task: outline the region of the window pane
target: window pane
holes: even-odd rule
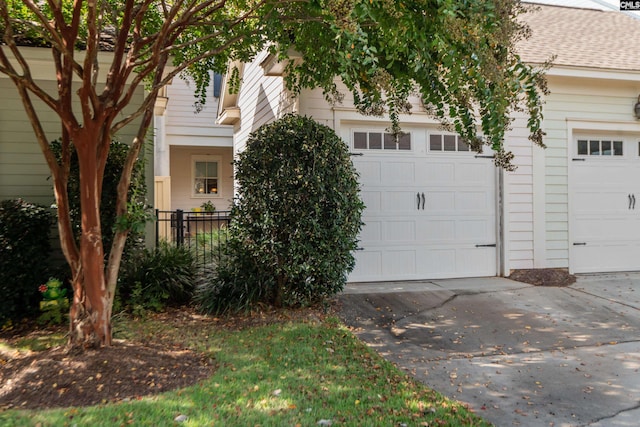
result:
[[[217,177],[218,175],[218,163],[216,162],[207,162],[207,177]]]
[[[205,180],[203,179],[196,179],[194,188],[195,194],[204,194],[205,192]]]
[[[600,155],[600,141],[594,140],[590,140],[592,141],[589,141],[590,146],[589,151],[590,151],[590,155]]]
[[[458,151],[469,151],[469,146],[464,139],[459,137],[457,147]]]
[[[430,150],[433,151],[442,151],[442,135],[432,135],[434,134],[430,135]]]
[[[396,142],[395,138],[392,134],[386,133],[384,135],[384,149],[387,150],[395,150],[396,148]]]
[[[588,144],[586,140],[578,140],[578,149],[577,154],[580,155],[588,155]]]
[[[623,142],[621,141],[613,141],[613,151],[615,156],[622,156],[623,154]]]
[[[206,193],[209,194],[217,194],[218,192],[218,180],[213,178],[210,178],[206,180]]]
[[[398,149],[403,150],[411,150],[411,138],[409,133],[403,133],[400,137],[398,145]]]
[[[367,149],[367,134],[364,132],[355,132],[354,135],[354,149]]]
[[[207,167],[206,162],[195,162],[195,176],[198,177],[206,177],[207,175]]]
[[[444,135],[444,151],[456,151],[456,136],[454,135]]]
[[[602,150],[602,155],[612,155],[612,148],[611,141],[603,141],[601,142]]]
[[[382,135],[379,133],[369,133],[369,149],[382,149]]]

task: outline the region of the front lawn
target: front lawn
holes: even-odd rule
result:
[[[210,319],[190,314],[179,316],[151,316],[145,320],[119,319],[115,324],[115,336],[129,343],[160,344],[175,349],[190,349],[207,359],[214,368],[211,376],[189,387],[140,397],[128,397],[117,400],[106,399],[99,405],[56,409],[10,409],[0,412],[0,426],[171,426],[317,426],[486,426],[490,425],[465,409],[461,404],[448,400],[407,376],[364,345],[334,317],[314,316],[297,316],[288,320],[281,315],[277,321],[254,322],[245,317],[240,328],[231,320]],[[0,345],[0,370],[8,363],[9,354],[28,343],[12,340]],[[0,391],[0,409],[4,397]],[[146,380],[144,388],[154,381]]]

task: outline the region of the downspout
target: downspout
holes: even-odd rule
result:
[[[498,276],[504,277],[506,276],[505,265],[505,247],[504,243],[505,235],[504,229],[505,225],[504,216],[504,170],[499,167],[498,177],[497,200],[497,227],[498,231],[497,248],[498,253],[497,260],[497,268]]]

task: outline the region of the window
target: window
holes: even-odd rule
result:
[[[435,152],[469,152],[469,146],[464,139],[457,135],[435,134],[431,134],[429,138],[429,145],[430,151]]]
[[[577,141],[577,155],[594,156],[623,156],[623,141],[602,140],[592,139],[588,140],[582,139]]]
[[[214,196],[219,194],[220,182],[219,157],[215,156],[193,156],[193,163],[192,171],[193,177],[193,196]]]
[[[392,133],[373,132],[354,132],[353,137],[353,148],[359,150],[380,150],[393,151],[402,150],[411,150],[411,135],[408,133],[403,133],[396,139]]]

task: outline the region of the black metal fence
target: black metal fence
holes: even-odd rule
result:
[[[184,210],[166,211],[156,210],[156,246],[162,240],[181,246],[188,246],[194,253],[198,261],[205,263],[211,263],[220,252],[220,243],[227,238],[227,229],[230,219],[230,211],[200,212],[182,211]]]

